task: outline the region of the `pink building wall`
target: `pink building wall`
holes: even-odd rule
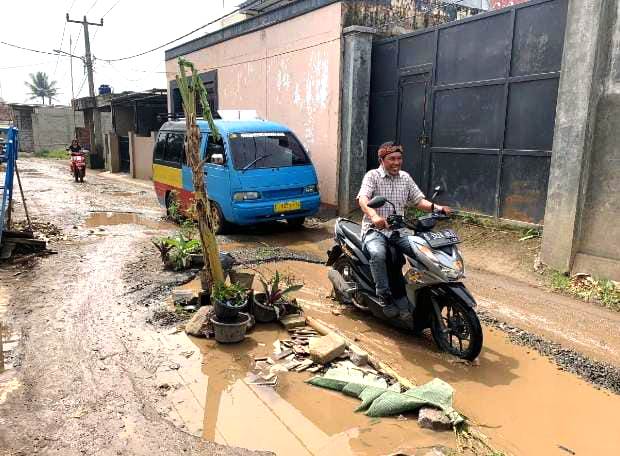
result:
[[[341,39],[342,22],[341,3],[338,2],[306,14],[252,33],[241,36],[183,56],[195,64],[201,73],[214,69],[218,69],[218,100],[220,109],[254,109],[260,117],[285,124],[292,129],[309,151],[318,175],[322,202],[331,205],[337,205],[337,191],[340,83]],[[176,59],[165,62],[168,79],[172,80],[177,69]]]

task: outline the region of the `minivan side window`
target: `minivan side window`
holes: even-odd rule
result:
[[[216,141],[212,134],[208,134],[206,154],[205,155],[207,163],[212,163],[211,159],[214,154],[220,154],[225,157],[223,141],[221,135],[218,141]]]
[[[159,132],[156,142],[155,147],[154,156],[154,160],[159,161],[163,161],[166,147],[166,140],[167,134],[164,132]]]
[[[168,133],[167,139],[167,143],[164,157],[164,161],[171,163],[178,164],[182,163],[182,158],[184,154],[184,134],[180,133]]]

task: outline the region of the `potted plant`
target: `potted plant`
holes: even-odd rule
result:
[[[213,288],[211,300],[217,317],[220,321],[224,321],[234,319],[238,316],[239,312],[244,309],[247,303],[247,290],[243,287],[235,283],[227,284],[223,282],[217,282]]]
[[[253,297],[253,311],[256,321],[265,323],[274,321],[280,318],[285,312],[287,300],[286,295],[302,288],[303,284],[293,284],[292,277],[282,276],[277,270],[271,280],[266,280],[262,277],[258,277],[263,287],[263,293],[255,293]]]

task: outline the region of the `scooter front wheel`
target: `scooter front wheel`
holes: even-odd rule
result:
[[[481,325],[475,310],[460,301],[452,298],[445,297],[440,301],[436,301],[433,305],[437,304],[439,312],[433,313],[431,328],[433,338],[440,349],[460,358],[472,361],[477,358],[482,348],[483,342],[483,335]]]

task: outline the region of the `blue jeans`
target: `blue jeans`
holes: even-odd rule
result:
[[[393,237],[389,242],[385,235],[371,228],[364,236],[363,241],[364,248],[370,257],[369,261],[370,265],[371,273],[375,282],[376,290],[377,295],[383,298],[391,297],[386,261],[389,244],[394,245],[399,251],[410,256],[414,256],[414,254],[407,236]]]

